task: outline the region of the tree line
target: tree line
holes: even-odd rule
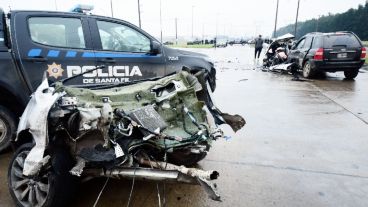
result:
[[[330,14],[302,22],[298,22],[296,34],[296,38],[299,38],[308,33],[313,32],[324,32],[347,31],[351,31],[358,35],[361,40],[368,40],[368,23],[367,25],[368,17],[368,2],[364,5],[359,5],[358,9],[350,9],[344,13],[336,14]],[[294,34],[295,24],[291,24],[276,30],[276,36],[279,36],[288,33]]]

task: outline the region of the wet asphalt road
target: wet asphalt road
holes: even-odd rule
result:
[[[215,94],[217,106],[225,112],[240,114],[246,118],[248,124],[237,134],[232,133],[229,127],[222,127],[231,138],[216,141],[206,159],[198,165],[205,169],[215,169],[221,173],[217,183],[223,202],[210,201],[200,186],[180,185],[166,185],[165,191],[167,206],[324,206],[368,206],[368,71],[363,70],[354,81],[345,81],[342,73],[330,74],[321,79],[301,82],[290,81],[291,76],[253,70],[252,48],[245,46],[234,46],[223,49],[198,49],[193,51],[206,53],[216,61],[218,84]],[[97,206],[126,206],[131,186],[131,180],[110,180]],[[131,206],[158,206],[156,183],[136,181],[131,200]],[[100,179],[82,183],[74,206],[92,206],[106,179]],[[11,152],[0,155],[0,206],[14,206],[8,192],[6,185],[6,174]]]

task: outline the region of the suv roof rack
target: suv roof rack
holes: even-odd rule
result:
[[[321,32],[311,32],[306,35],[319,34],[324,34]]]

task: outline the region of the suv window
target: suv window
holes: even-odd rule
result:
[[[296,47],[296,49],[300,49],[303,48],[305,41],[305,39],[303,39],[300,41],[299,42]]]
[[[0,47],[3,43],[4,45],[4,35],[3,31],[0,30]]]
[[[102,21],[97,21],[97,25],[98,27],[101,40],[102,49],[107,50],[127,52],[150,52],[150,39],[144,35],[137,31],[127,26],[120,24],[110,22]]]
[[[361,47],[361,46],[358,40],[354,35],[350,34],[335,34],[333,35],[326,35],[324,38],[324,47],[326,48],[330,48],[338,46],[353,47]]]
[[[308,36],[307,38],[306,36],[305,42],[303,48],[308,48],[309,49],[311,45],[312,41],[312,37]]]
[[[322,47],[323,42],[322,41],[322,37],[318,36],[319,37],[314,37],[313,41],[312,48],[314,48],[314,49]]]
[[[31,36],[31,39],[35,42],[47,45],[59,47],[81,48],[85,48],[85,43],[84,36],[82,28],[81,20],[76,18],[47,17],[31,17],[28,21],[29,28]]]

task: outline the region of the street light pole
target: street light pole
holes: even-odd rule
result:
[[[138,10],[139,24],[139,28],[141,28],[141,17],[140,4],[140,0],[138,0]]]
[[[160,1],[160,40],[162,44],[162,11],[161,4],[162,6],[161,1],[161,0]]]
[[[316,32],[318,32],[319,26],[319,20],[321,16],[319,15],[317,19],[316,30]]]
[[[294,32],[294,36],[296,37],[297,30],[297,26],[298,16],[299,10],[300,0],[298,0],[297,10],[296,17],[295,25]]]
[[[194,17],[193,18],[194,14],[194,5],[192,5],[192,40],[194,36],[193,31]]]
[[[114,17],[113,12],[113,5],[112,0],[110,0],[110,4],[111,12],[111,16]]]
[[[276,13],[275,19],[275,23],[273,37],[277,37],[276,36],[277,22],[278,14],[279,0],[277,0]]]
[[[175,18],[175,33],[176,45],[178,45],[178,41],[177,28],[177,18]]]

